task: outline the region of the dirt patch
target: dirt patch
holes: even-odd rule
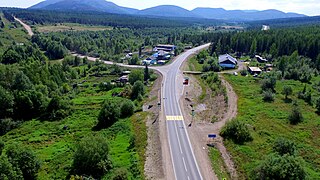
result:
[[[202,89],[196,77],[190,75],[190,85],[184,88],[184,97],[181,98],[180,103],[183,108],[185,120],[185,124],[192,124],[188,130],[189,136],[194,149],[195,154],[204,179],[213,179],[211,178],[217,179],[212,169],[210,160],[208,155],[209,151],[207,144],[210,143],[214,143],[214,145],[219,151],[226,165],[226,167],[232,179],[237,179],[236,169],[231,156],[228,152],[223,143],[223,139],[218,135],[226,122],[236,117],[237,113],[237,97],[230,84],[223,79],[223,76],[219,75],[222,81],[222,85],[226,87],[226,93],[228,97],[228,102],[226,105],[225,99],[223,95],[215,96],[209,88],[206,88],[206,96],[203,100],[199,101],[199,96],[201,95]],[[219,136],[213,142],[208,138],[208,134],[216,134]],[[195,116],[190,115],[193,107],[195,111]],[[186,68],[186,62],[182,68]]]

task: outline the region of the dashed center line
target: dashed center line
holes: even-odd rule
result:
[[[183,120],[183,116],[166,116],[166,120],[171,121],[182,121]]]

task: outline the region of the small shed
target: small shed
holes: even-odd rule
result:
[[[248,67],[248,69],[249,73],[253,75],[256,74],[261,74],[262,70],[258,67]]]

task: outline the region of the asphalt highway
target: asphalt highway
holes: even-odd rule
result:
[[[158,70],[164,75],[164,80],[162,90],[162,101],[164,109],[164,113],[166,118],[167,130],[170,150],[171,156],[175,177],[175,179],[180,180],[202,180],[201,172],[200,172],[189,138],[185,123],[184,124],[183,115],[180,106],[179,101],[183,88],[183,82],[177,78],[181,73],[179,69],[183,62],[191,55],[195,53],[200,50],[209,46],[209,44],[207,44],[187,51],[183,53],[176,58],[174,62],[169,65],[156,68]]]

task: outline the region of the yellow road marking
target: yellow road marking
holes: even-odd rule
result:
[[[166,116],[166,120],[171,121],[176,121],[183,120],[183,116]]]

